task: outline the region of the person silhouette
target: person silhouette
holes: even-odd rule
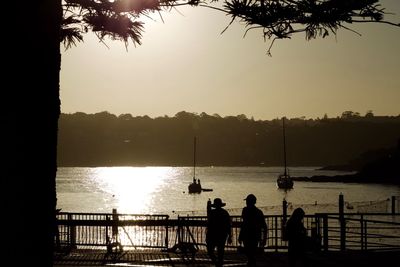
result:
[[[267,224],[266,224],[263,212],[255,206],[257,200],[254,194],[250,194],[245,198],[246,202],[246,207],[243,208],[241,218],[242,216],[242,222],[239,235],[239,243],[242,244],[243,242],[244,252],[247,257],[247,266],[256,266],[256,255],[258,248],[262,248],[266,245],[267,235]]]
[[[307,231],[304,226],[303,221],[305,214],[304,210],[301,208],[296,208],[286,223],[285,230],[286,238],[288,241],[288,256],[289,266],[293,267],[299,263],[301,266],[305,264],[305,253],[308,246],[308,241]]]
[[[232,243],[231,221],[229,213],[223,208],[226,204],[222,202],[221,198],[215,198],[212,205],[210,200],[208,200],[207,205],[207,226],[206,239],[207,251],[209,256],[213,263],[217,266],[223,266],[224,251],[226,242],[227,240],[229,244]],[[217,248],[217,256],[214,255],[215,248]]]

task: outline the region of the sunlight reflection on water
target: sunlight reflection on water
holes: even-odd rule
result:
[[[346,201],[365,201],[385,199],[393,195],[400,195],[400,188],[395,186],[373,184],[329,183],[318,183],[296,182],[294,189],[286,194],[276,188],[276,177],[281,171],[281,167],[200,167],[196,169],[196,177],[200,179],[204,188],[212,188],[213,192],[203,192],[199,194],[187,194],[187,186],[192,181],[193,169],[189,167],[115,167],[71,168],[59,168],[57,174],[57,207],[67,212],[93,212],[110,213],[113,208],[117,209],[119,213],[136,214],[163,214],[176,215],[191,214],[205,212],[206,203],[209,198],[221,197],[227,204],[226,208],[234,215],[239,215],[244,204],[243,198],[250,193],[254,193],[257,197],[257,203],[258,207],[280,206],[284,197],[294,205],[313,203],[337,203],[339,193],[343,193]],[[310,167],[297,167],[292,169],[292,176],[306,176],[320,174],[337,174],[328,171],[322,172]]]
[[[174,169],[170,167],[102,167],[97,169],[89,176],[95,186],[102,189],[108,197],[112,196],[114,205],[115,204],[120,212],[141,214],[150,211],[155,193],[163,187],[168,177],[173,176]]]

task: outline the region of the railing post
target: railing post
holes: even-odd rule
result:
[[[105,237],[106,243],[105,245],[107,246],[107,250],[109,250],[109,245],[111,242],[109,235],[109,222],[110,220],[109,215],[106,215],[106,223],[107,221],[105,228],[106,226],[105,231]],[[112,251],[107,251],[110,252]]]
[[[361,213],[360,220],[360,224],[361,240],[361,250],[364,250],[364,231],[365,233],[364,224],[363,216]]]
[[[346,249],[346,223],[344,217],[344,197],[342,193],[340,193],[339,196],[339,214],[340,232],[340,250],[343,251]]]
[[[283,199],[282,206],[282,218],[281,233],[281,237],[284,241],[286,238],[286,233],[285,228],[287,220],[287,203],[286,199]]]
[[[114,208],[113,210],[112,208],[112,234],[113,242],[119,242],[118,237],[118,229],[119,219],[117,211],[118,210]]]
[[[393,216],[396,212],[396,198],[397,197],[393,196],[391,198],[391,212]]]
[[[287,210],[287,203],[286,199],[283,199],[282,205],[282,209],[283,213],[282,212],[283,218],[283,220],[286,224]]]
[[[329,241],[328,222],[328,218],[327,214],[324,214],[323,217],[323,250],[327,252],[329,248],[328,239]]]
[[[177,221],[177,235],[178,243],[179,245],[182,241],[181,225],[181,219],[179,218],[181,218],[178,214]]]
[[[60,232],[59,228],[58,217],[56,213],[55,222],[54,220],[55,226],[55,233],[54,231],[56,246],[56,250],[60,250],[61,246],[60,239]]]
[[[315,214],[314,213],[314,218],[312,222],[311,223],[311,236],[313,240],[317,246],[316,249],[319,251],[321,248],[321,242],[320,225],[320,217]]]
[[[368,234],[367,225],[368,221],[366,219],[364,222],[364,227],[363,225],[364,231],[364,249],[367,250],[368,248],[368,239],[367,241]]]
[[[70,243],[70,247],[72,248],[76,248],[76,226],[71,223],[70,228],[69,237]],[[68,221],[71,222],[72,222],[72,214],[68,214]]]
[[[165,249],[168,249],[169,245],[169,217],[168,215],[166,219],[166,223],[165,230],[166,228],[165,243]]]
[[[278,249],[278,216],[275,216],[275,223],[274,221],[275,225],[275,250],[277,253]]]

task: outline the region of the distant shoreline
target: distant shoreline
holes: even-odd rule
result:
[[[174,165],[152,164],[137,164],[115,165],[109,165],[103,164],[105,165],[59,165],[56,167],[63,168],[86,168],[109,167],[192,167],[193,169],[193,165]],[[198,167],[227,167],[232,168],[239,167],[244,168],[248,167],[273,168],[280,168],[284,169],[284,166],[274,165],[220,165],[202,165],[200,164],[195,166]],[[297,166],[290,166],[287,168],[297,168],[301,167],[312,168],[315,170],[323,170],[324,167],[311,165],[310,166],[306,165],[301,165]],[[332,169],[327,171],[347,172],[349,171],[345,171],[339,170]]]
[[[293,177],[291,178],[295,181],[314,182],[332,182],[353,183],[367,183],[372,184],[370,183],[383,184],[391,184],[395,185],[400,186],[400,185],[399,181],[386,181],[388,180],[383,181],[379,179],[366,178],[358,174],[348,174],[346,175],[336,175],[332,176],[322,175],[317,175],[309,177]]]

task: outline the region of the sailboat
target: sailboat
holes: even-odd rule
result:
[[[188,188],[188,192],[191,193],[201,193],[202,189],[202,187],[199,180],[196,179],[196,142],[196,137],[194,137],[194,146],[193,163],[193,179],[192,183],[189,184]]]
[[[283,138],[284,158],[284,173],[279,175],[277,179],[277,185],[279,189],[286,189],[284,190],[292,189],[294,184],[293,180],[289,174],[287,169],[286,150],[286,146],[285,127],[285,118],[284,116],[282,120],[283,124]]]
[[[200,182],[200,179],[196,179],[196,137],[194,137],[194,145],[193,164],[193,180],[188,186],[188,192],[191,193],[200,193],[203,191],[213,191],[212,189],[208,189],[202,188],[202,186]]]

